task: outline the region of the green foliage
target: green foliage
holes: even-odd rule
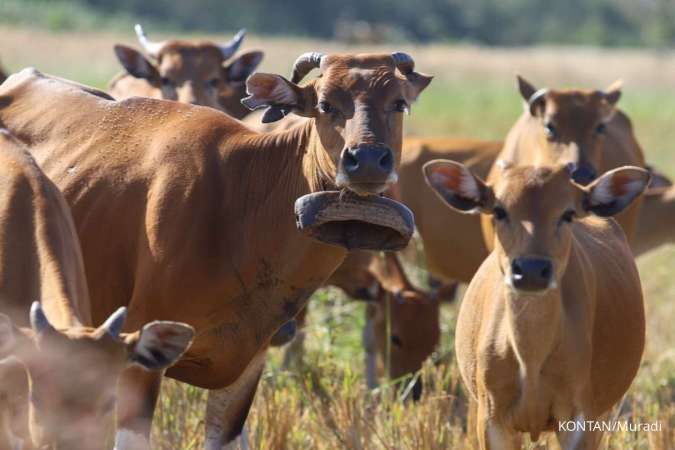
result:
[[[528,45],[536,43],[587,44],[614,46],[668,46],[675,42],[675,2],[671,0],[568,0],[555,2],[546,0],[370,0],[294,0],[290,1],[256,0],[241,2],[218,0],[192,0],[188,2],[167,0],[4,0],[0,4],[0,21],[13,23],[34,24],[54,30],[98,27],[103,24],[117,28],[118,24],[138,20],[156,22],[172,28],[217,32],[243,27],[257,33],[332,38],[336,36],[357,40],[469,41],[486,45]]]
[[[267,0],[198,0],[184,1],[162,0],[4,0],[0,4],[0,21],[36,25],[54,30],[91,28],[103,26],[117,28],[134,20],[154,23],[169,28],[217,32],[245,27],[260,34],[308,36],[324,38],[340,37],[348,40],[404,41],[467,41],[487,45],[529,45],[537,43],[586,44],[609,46],[668,46],[675,43],[675,2],[671,0],[568,0],[555,2],[546,0],[368,0],[295,0],[289,1]]]

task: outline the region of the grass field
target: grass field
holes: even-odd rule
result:
[[[378,390],[370,393],[365,386],[360,339],[364,305],[349,301],[337,291],[328,289],[316,293],[312,299],[304,366],[290,371],[281,370],[281,352],[273,349],[249,419],[252,449],[444,449],[465,447],[465,398],[454,359],[452,342],[457,306],[444,307],[442,320],[443,338],[438,352],[448,364],[427,365],[421,375],[426,380],[424,397],[417,405],[400,401],[401,386],[386,383]],[[403,49],[414,56],[419,70],[436,75],[436,79],[414,107],[407,131],[421,135],[450,135],[502,139],[522,108],[515,88],[514,73],[520,73],[538,85],[603,87],[619,77],[626,81],[621,105],[631,118],[650,162],[675,177],[675,53],[568,48],[498,49],[433,46]],[[675,249],[671,245],[640,258],[639,263],[648,310],[648,339],[644,362],[619,414],[632,422],[662,422],[661,433],[612,433],[606,442],[610,449],[670,449],[675,443]],[[28,66],[102,88],[119,69],[112,52],[112,43],[125,42],[134,45],[132,30],[126,34],[48,33],[38,30],[0,27],[0,57],[5,68],[14,70]],[[164,384],[153,435],[156,449],[194,449],[202,447],[205,392],[169,381]],[[252,36],[243,46],[247,49],[259,48],[267,51],[261,70],[287,74],[294,59],[304,51],[391,51],[399,48],[342,48],[328,42],[270,39]],[[210,36],[225,41],[230,35]]]

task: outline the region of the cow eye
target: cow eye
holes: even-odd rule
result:
[[[508,215],[505,209],[499,206],[495,206],[493,210],[493,213],[496,220],[501,221],[506,219]]]
[[[207,83],[209,87],[214,88],[218,87],[219,83],[220,83],[220,79],[216,78],[212,78],[214,79],[210,79]]]
[[[548,140],[553,140],[557,138],[557,131],[555,127],[551,122],[547,122],[544,126],[545,128],[545,132]]]
[[[569,209],[564,212],[560,220],[567,223],[571,223],[573,221],[576,214],[575,210]]]
[[[162,77],[161,80],[162,85],[165,86],[172,86],[173,84],[173,82],[167,77]]]
[[[598,134],[603,134],[606,130],[606,125],[605,123],[601,123],[596,126],[595,131]]]
[[[331,104],[326,101],[321,101],[319,104],[319,110],[321,113],[328,114],[335,112],[335,110]]]
[[[394,106],[394,110],[398,112],[403,112],[408,113],[409,111],[409,106],[405,99],[400,99],[395,102]]]

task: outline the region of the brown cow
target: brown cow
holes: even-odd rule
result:
[[[476,273],[464,297],[458,318],[455,347],[463,381],[471,394],[477,435],[481,449],[520,449],[520,433],[529,433],[532,440],[537,441],[541,432],[556,431],[562,448],[597,449],[601,434],[590,430],[582,433],[569,433],[558,428],[558,423],[571,420],[600,420],[628,389],[639,367],[645,339],[645,317],[639,275],[625,234],[615,221],[602,219],[617,214],[643,192],[649,181],[649,173],[642,168],[626,167],[611,170],[585,187],[571,181],[567,168],[520,166],[505,169],[500,178],[491,185],[486,184],[461,164],[448,161],[431,161],[424,167],[428,183],[447,204],[461,212],[490,214],[495,219],[495,248]]]
[[[630,119],[615,106],[621,95],[621,84],[616,82],[605,91],[572,89],[560,90],[536,89],[527,81],[518,76],[519,91],[526,103],[525,111],[508,134],[498,158],[499,164],[494,164],[487,179],[490,183],[499,177],[504,167],[522,165],[566,165],[575,181],[581,184],[589,184],[598,174],[626,164],[645,168],[644,155],[634,135]],[[616,218],[630,242],[633,236],[642,199],[638,198],[631,206]],[[484,215],[481,219],[489,249],[492,245],[492,220]]]
[[[243,118],[250,111],[240,103],[246,95],[245,79],[256,69],[264,56],[261,51],[253,51],[242,54],[227,64],[225,64],[236,52],[242,43],[245,33],[242,29],[228,44],[220,45],[210,42],[192,42],[180,40],[170,40],[162,42],[152,42],[148,40],[141,26],[137,24],[135,28],[140,43],[150,59],[135,49],[122,45],[115,45],[114,50],[125,71],[115,77],[109,84],[109,91],[112,96],[119,100],[135,96],[174,100],[219,109],[237,118]]]
[[[220,448],[239,435],[255,392],[269,338],[304,306],[308,299],[344,259],[344,249],[308,238],[297,231],[293,208],[295,200],[308,193],[338,188],[364,195],[352,221],[328,223],[329,232],[347,232],[353,245],[382,233],[382,227],[372,225],[371,202],[384,217],[397,214],[373,199],[396,181],[401,149],[403,113],[432,79],[414,71],[414,61],[406,54],[319,55],[314,53],[301,56],[296,62],[292,82],[278,75],[258,73],[248,78],[249,107],[270,106],[268,118],[279,117],[288,111],[313,118],[300,127],[278,133],[257,134],[227,116],[207,108],[142,98],[116,102],[104,93],[27,70],[10,78],[0,89],[0,121],[30,143],[41,166],[63,191],[71,206],[82,246],[92,298],[97,302],[91,313],[97,322],[120,306],[129,305],[128,328],[156,319],[181,319],[197,329],[195,342],[183,359],[166,373],[171,377],[210,390],[206,420],[208,448]],[[119,405],[119,440],[147,442],[161,376],[132,370],[121,384],[121,401],[140,397],[139,403]],[[321,68],[322,76],[300,87],[297,83],[313,68]],[[335,196],[336,208],[343,203]]]
[[[28,415],[29,395],[29,381],[24,364],[15,357],[11,356],[0,360],[0,448],[13,450],[18,449],[23,450],[29,448],[29,444],[32,442],[28,428],[29,419]]]
[[[390,348],[389,356],[390,360],[388,377],[395,379],[400,379],[421,369],[423,362],[434,352],[439,340],[438,303],[432,296],[413,285],[395,253],[387,253],[382,258],[372,252],[362,251],[352,251],[324,285],[338,287],[353,299],[367,302],[366,323],[363,334],[363,343],[366,350],[365,366],[368,386],[374,389],[378,384],[378,377],[384,373],[386,349]],[[288,367],[301,359],[304,351],[304,333],[302,329],[306,323],[307,307],[296,316],[297,324],[301,329],[284,354],[284,366]],[[422,390],[422,382],[417,379],[412,390],[412,397],[419,400]],[[388,339],[387,322],[386,308],[389,308],[390,334]],[[295,323],[283,328],[289,335],[289,329],[295,331]],[[278,344],[282,343],[280,338]]]
[[[643,254],[664,244],[675,242],[675,186],[649,189],[644,196],[643,202],[638,219],[636,234],[631,246],[636,256]]]
[[[106,431],[112,428],[116,383],[122,369],[131,364],[137,364],[147,369],[161,371],[182,355],[192,339],[193,329],[183,324],[155,322],[132,334],[120,334],[125,312],[124,307],[98,328],[90,328],[90,307],[79,244],[68,206],[58,190],[37,166],[31,156],[6,132],[0,131],[0,264],[0,355],[13,355],[20,363],[4,360],[1,367],[5,375],[0,380],[3,428],[10,422],[12,431],[26,441],[29,409],[31,440],[38,446],[50,445],[55,449],[92,449],[104,448]],[[30,376],[30,407],[25,393],[27,386],[22,370]],[[29,308],[32,328],[14,328],[28,325]]]

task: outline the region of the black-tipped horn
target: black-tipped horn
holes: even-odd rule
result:
[[[120,333],[123,328],[126,319],[127,313],[127,307],[119,307],[116,311],[112,313],[109,317],[101,326],[102,329],[106,331],[109,335],[115,339],[118,339]]]
[[[414,61],[411,56],[405,53],[401,52],[395,52],[391,55],[395,65],[402,74],[407,75],[411,74],[414,70],[415,65]]]
[[[42,308],[40,303],[38,301],[34,301],[31,306],[30,313],[30,321],[32,329],[38,334],[53,330],[53,327],[46,316]]]
[[[220,46],[222,54],[224,59],[228,59],[234,55],[238,50],[241,45],[246,34],[246,29],[241,29],[232,39],[231,41],[224,45]]]
[[[529,109],[531,114],[534,115],[536,114],[535,107],[538,101],[544,97],[549,91],[549,89],[547,88],[542,88],[533,93],[527,101]]]
[[[294,83],[298,83],[300,81],[312,70],[320,67],[324,54],[316,52],[308,52],[297,58],[294,64],[293,68],[291,81]]]
[[[161,51],[165,44],[165,42],[153,42],[148,39],[147,35],[140,24],[136,24],[134,28],[135,31],[140,44],[149,55],[153,57],[157,57]]]

